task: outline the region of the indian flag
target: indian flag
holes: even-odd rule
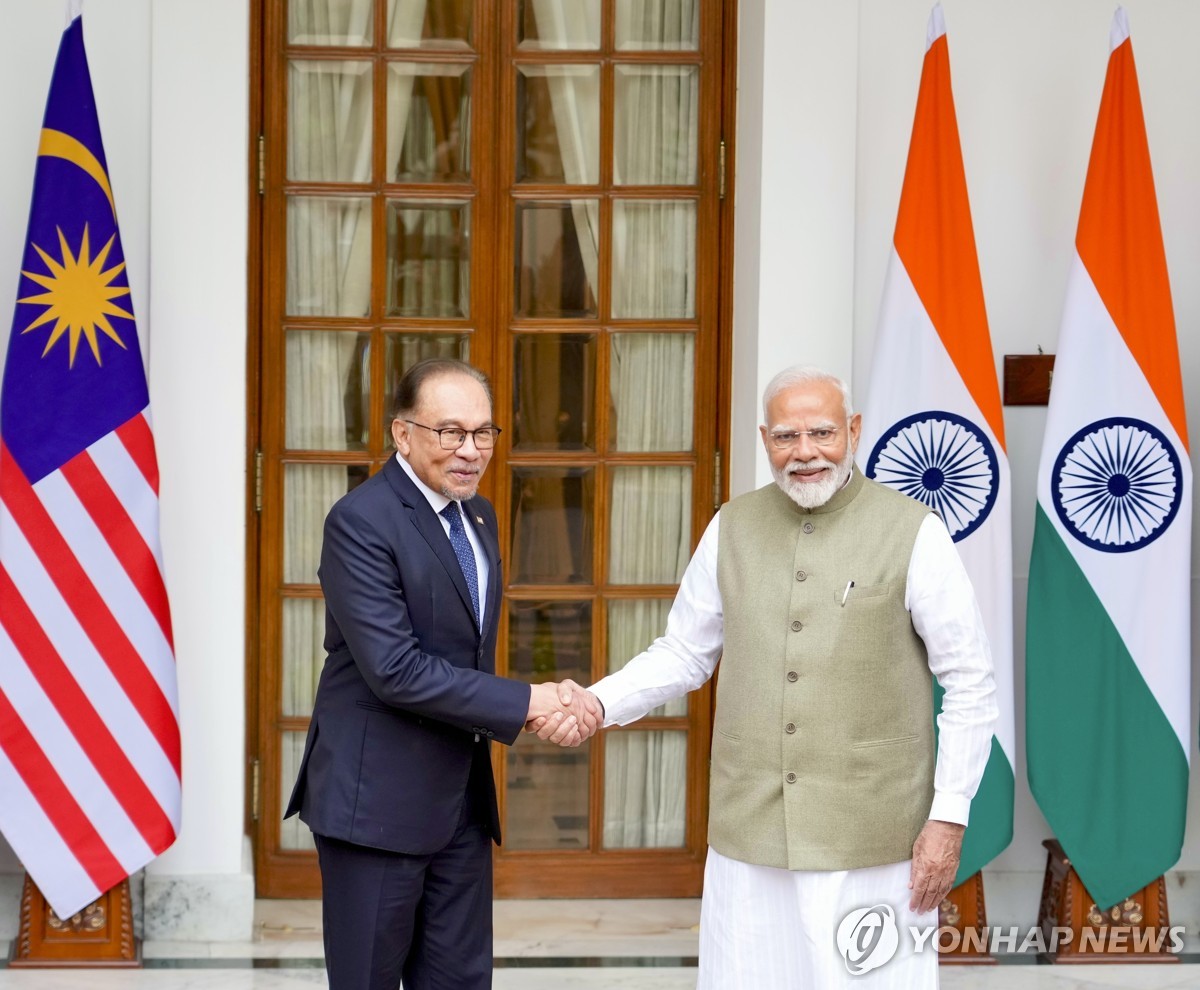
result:
[[[970,877],[1006,847],[1012,838],[1015,734],[1013,716],[1011,514],[1010,482],[1000,398],[986,316],[952,94],[945,27],[940,3],[932,9],[911,141],[878,326],[870,385],[863,410],[863,434],[859,448],[865,474],[937,509],[948,528],[973,583],[992,648],[1000,713],[985,774],[972,804],[957,884]],[[935,693],[939,713],[942,691]]]
[[[1032,793],[1085,885],[1101,908],[1114,904],[1162,875],[1180,856],[1184,833],[1190,745],[1190,569],[1192,481],[1178,352],[1167,270],[1127,17],[1119,8],[1113,20],[1107,73],[1086,180],[1064,309],[1040,468],[1028,601],[1026,691],[1028,768]]]

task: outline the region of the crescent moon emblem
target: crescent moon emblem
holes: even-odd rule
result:
[[[38,156],[55,157],[63,159],[76,165],[94,179],[106,196],[115,219],[115,202],[107,174],[99,161],[85,145],[72,136],[60,131],[44,128],[41,133]]]

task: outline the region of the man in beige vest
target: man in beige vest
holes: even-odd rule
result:
[[[843,381],[814,368],[788,368],[765,389],[762,437],[776,483],[732,500],[713,518],[686,571],[664,635],[624,668],[591,688],[606,710],[605,725],[631,723],[665,701],[703,685],[720,659],[711,766],[709,845],[702,912],[699,986],[704,990],[783,990],[839,987],[936,988],[936,954],[914,951],[909,926],[937,925],[936,907],[952,887],[971,800],[983,774],[997,712],[990,655],[973,591],[946,528],[924,505],[865,478],[853,465],[861,425]],[[934,676],[945,690],[936,757],[932,705]],[[848,913],[875,908],[840,928]]]

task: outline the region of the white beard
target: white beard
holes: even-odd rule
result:
[[[780,489],[802,508],[813,509],[824,505],[845,485],[853,469],[854,459],[853,452],[848,452],[843,460],[836,463],[821,457],[814,458],[808,461],[792,460],[781,470],[771,466],[774,479]],[[815,468],[831,468],[831,473],[825,480],[818,482],[804,482],[789,477],[789,471]]]

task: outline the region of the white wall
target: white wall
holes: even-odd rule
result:
[[[185,913],[204,926],[206,911],[195,899],[221,890],[210,933],[249,932],[248,896],[253,890],[243,864],[244,754],[244,519],[248,73],[248,0],[115,0],[89,0],[84,7],[84,32],[143,349],[149,356],[149,381],[161,476],[162,538],[176,644],[183,739],[184,818],[179,840],[148,871],[147,900],[156,881],[158,904],[191,899]],[[0,171],[0,344],[6,344],[25,233],[38,136],[65,3],[6,4],[0,19],[0,93],[4,93]],[[4,846],[0,872],[18,868]]]

